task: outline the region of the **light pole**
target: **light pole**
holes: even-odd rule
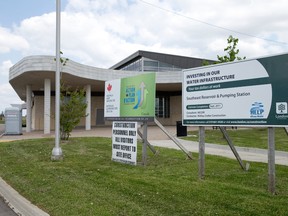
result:
[[[51,159],[54,160],[59,160],[63,158],[62,154],[62,150],[60,146],[60,26],[61,18],[60,20],[61,8],[61,0],[56,0],[56,63],[55,84],[55,146],[52,151],[52,154]]]

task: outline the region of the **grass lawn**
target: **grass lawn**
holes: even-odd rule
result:
[[[238,128],[237,130],[233,129],[226,129],[232,141],[235,146],[246,147],[251,147],[258,148],[267,149],[268,145],[268,128]],[[275,145],[276,150],[283,151],[288,151],[288,136],[283,128],[275,128]],[[219,129],[215,130],[205,130],[205,142],[208,143],[221,144],[226,145],[227,143]],[[182,138],[187,140],[198,141],[198,131],[188,131],[188,137]]]
[[[276,166],[277,180],[277,195],[270,195],[267,190],[267,164],[257,163],[252,163],[249,172],[242,171],[236,161],[220,157],[206,155],[206,180],[198,180],[198,160],[187,160],[181,151],[160,148],[160,155],[154,156],[149,152],[147,167],[126,165],[111,161],[111,138],[73,138],[61,145],[65,157],[63,161],[53,162],[50,159],[54,143],[54,139],[43,139],[27,140],[5,143],[0,143],[0,176],[10,184],[18,191],[32,202],[40,207],[52,216],[93,215],[126,215],[174,215],[271,215],[287,215],[288,209],[288,166]],[[141,145],[137,151],[139,162],[141,157]]]

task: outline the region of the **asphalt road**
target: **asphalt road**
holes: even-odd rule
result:
[[[0,197],[0,215],[3,216],[15,216],[17,215],[14,211],[10,209],[10,206],[9,208],[5,202],[4,203],[3,197]]]

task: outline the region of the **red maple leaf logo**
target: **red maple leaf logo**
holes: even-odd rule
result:
[[[109,83],[107,87],[107,91],[108,89],[109,93],[112,89],[112,85]]]

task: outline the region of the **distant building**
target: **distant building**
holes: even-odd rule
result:
[[[181,110],[182,101],[181,97],[182,85],[182,70],[185,69],[202,66],[204,59],[172,55],[167,54],[143,51],[138,51],[116,64],[109,69],[98,68],[85,65],[69,60],[66,65],[62,68],[61,78],[64,80],[65,84],[75,88],[84,87],[86,90],[86,95],[87,107],[86,111],[87,117],[82,119],[80,126],[85,126],[86,130],[90,130],[92,126],[97,126],[111,124],[104,121],[104,89],[105,81],[136,75],[139,73],[152,72],[156,72],[156,91],[155,116],[165,125],[175,125],[182,117]],[[20,98],[26,102],[26,114],[27,118],[26,123],[27,131],[36,130],[44,130],[44,134],[48,134],[54,129],[55,89],[55,76],[56,64],[53,56],[29,56],[24,58],[10,68],[9,81],[12,86]]]
[[[195,58],[191,57],[180,56],[167,54],[159,53],[144,51],[139,50],[121,61],[110,68],[110,69],[119,70],[135,71],[144,72],[162,72],[181,71],[184,69],[192,68],[202,66],[204,59]],[[205,60],[209,62],[214,62],[209,60]]]

